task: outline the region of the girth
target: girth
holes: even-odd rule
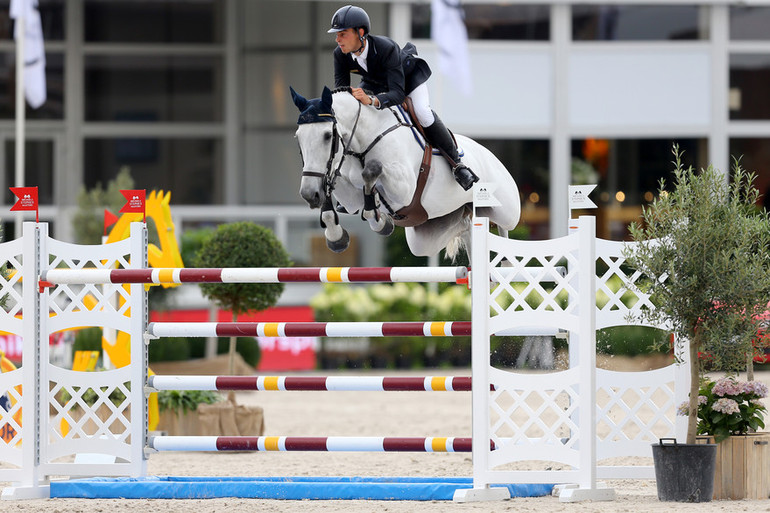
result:
[[[411,202],[397,211],[392,217],[395,225],[402,227],[411,227],[420,225],[427,221],[429,217],[421,202],[422,195],[425,188],[428,176],[430,172],[432,159],[432,147],[425,136],[423,129],[418,121],[413,108],[412,100],[407,96],[403,105],[413,121],[413,125],[420,133],[425,141],[424,151],[417,178],[416,188]]]

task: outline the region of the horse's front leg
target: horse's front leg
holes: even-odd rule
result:
[[[384,236],[388,236],[394,231],[394,226],[391,217],[380,212],[380,203],[379,193],[375,188],[376,183],[382,173],[382,165],[380,160],[371,160],[367,161],[362,172],[362,176],[364,180],[363,195],[364,193],[364,205],[361,216],[369,223],[371,229],[377,233]]]
[[[324,234],[326,239],[327,247],[331,250],[338,253],[347,249],[349,245],[350,239],[349,233],[339,224],[339,217],[333,206],[331,198],[327,197],[322,207],[320,219],[321,226],[324,228]]]

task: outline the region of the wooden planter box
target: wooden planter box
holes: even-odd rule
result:
[[[770,433],[757,433],[743,436],[732,436],[718,444],[714,489],[714,499],[770,499]],[[713,443],[712,437],[709,443]]]
[[[264,417],[262,408],[249,406],[238,405],[225,401],[220,403],[210,404],[199,404],[196,411],[180,412],[165,411],[160,414],[157,430],[175,436],[261,436],[264,431]]]

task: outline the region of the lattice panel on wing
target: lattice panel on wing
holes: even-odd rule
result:
[[[129,294],[127,288],[120,285],[106,284],[88,284],[84,285],[66,285],[54,286],[49,289],[52,313],[56,314],[81,312],[86,311],[113,311],[124,314],[128,308],[127,301]],[[84,260],[60,259],[56,263],[57,268],[81,269],[86,268],[124,268],[127,264],[126,257],[112,260]]]
[[[0,374],[0,462],[20,466],[22,461],[21,447],[22,435],[21,425],[22,421],[22,404],[21,400],[22,388],[22,371],[18,369]]]
[[[80,372],[58,369],[57,375],[49,383],[50,426],[49,439],[49,455],[53,458],[79,452],[104,452],[110,454],[116,454],[114,447],[124,445],[126,450],[130,441],[130,404],[128,399],[130,392],[130,382],[127,368],[110,371]],[[108,450],[103,448],[107,446],[113,446]],[[104,446],[99,451],[99,445]]]
[[[575,284],[577,265],[576,255],[555,245],[537,253],[531,252],[536,248],[525,241],[511,241],[509,245],[497,244],[490,252],[490,278],[492,282],[490,296],[491,317],[512,312],[559,312],[572,313],[576,306],[568,300],[576,294]]]
[[[0,244],[0,306],[0,318],[2,322],[2,331],[8,333],[21,334],[21,322],[20,318],[23,307],[22,289],[21,285],[23,260],[21,238],[13,241]]]
[[[639,286],[642,282],[644,277],[639,271],[629,267],[623,254],[623,248],[632,244],[597,239],[597,276],[596,280],[597,294],[597,329],[617,325],[625,325],[635,323],[634,318],[641,310],[655,308],[648,295],[641,290]]]
[[[633,373],[597,370],[597,455],[598,459],[620,456],[651,456],[650,444],[658,442],[661,437],[675,437],[675,426],[674,369],[671,366],[653,371]]]
[[[575,461],[579,441],[577,420],[578,416],[578,391],[574,383],[575,373],[571,371],[534,375],[508,372],[497,369],[493,371],[496,390],[490,392],[490,436],[495,445],[495,460],[507,462],[533,460],[543,460],[571,464]]]

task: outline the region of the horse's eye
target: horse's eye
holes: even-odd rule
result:
[[[332,138],[332,133],[330,132],[325,132],[324,135],[324,140],[326,141],[330,141]]]

